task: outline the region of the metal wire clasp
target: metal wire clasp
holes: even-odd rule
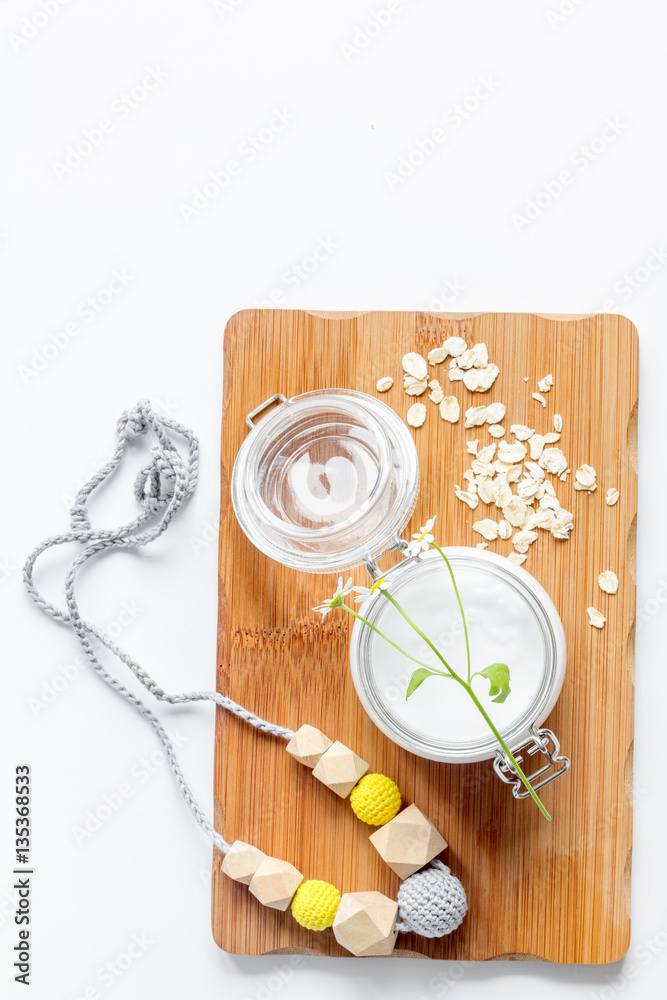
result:
[[[252,411],[246,416],[246,424],[250,429],[254,429],[255,425],[253,421],[260,413],[274,403],[279,402],[285,404],[291,402],[282,393],[277,393],[270,397]]]
[[[374,581],[380,578],[383,575],[376,559],[380,559],[386,553],[382,552],[376,558],[369,554],[365,560],[365,567],[370,577]],[[399,550],[405,555],[409,544],[406,540],[400,538],[395,534],[391,543],[387,549],[388,552]],[[406,556],[406,561],[412,557]]]
[[[560,743],[552,731],[546,728],[540,729],[534,723],[530,729],[532,736],[512,751],[517,762],[522,763],[521,751],[526,751],[530,757],[539,752],[547,758],[547,762],[532,774],[525,776],[535,791],[542,788],[568,770],[571,762],[569,758],[560,754]],[[494,760],[494,769],[501,779],[512,786],[514,798],[521,799],[528,797],[529,793],[505,753],[499,749]]]

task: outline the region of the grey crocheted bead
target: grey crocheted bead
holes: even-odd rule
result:
[[[396,925],[398,930],[405,932],[412,931],[422,936],[432,938],[439,937],[449,934],[461,924],[468,907],[466,893],[461,883],[442,862],[435,860],[428,866],[413,874],[403,882],[398,892],[399,917],[401,921]]]

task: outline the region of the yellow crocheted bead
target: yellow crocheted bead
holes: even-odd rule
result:
[[[291,908],[294,919],[302,926],[309,930],[321,931],[329,927],[333,924],[341,898],[340,892],[332,885],[322,880],[306,880],[298,887],[291,903]]]
[[[358,818],[369,825],[380,826],[388,822],[397,814],[401,806],[401,794],[395,782],[384,775],[373,773],[363,776],[351,792],[349,799],[352,809]]]

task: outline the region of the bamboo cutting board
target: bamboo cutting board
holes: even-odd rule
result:
[[[566,317],[513,314],[450,315],[422,313],[317,314],[293,311],[248,310],[234,315],[226,328],[219,575],[218,690],[272,721],[295,729],[307,722],[338,739],[399,784],[406,805],[414,801],[438,827],[450,845],[444,857],[468,892],[469,912],[460,929],[442,940],[399,934],[395,955],[466,960],[531,957],[566,963],[608,963],[619,959],[629,946],[632,797],[634,584],[638,351],[636,330],[626,318],[610,315]],[[591,495],[573,490],[574,472],[556,489],[562,504],[575,514],[575,530],[566,542],[541,532],[524,565],[550,593],[564,622],[568,652],[567,676],[559,702],[547,721],[572,761],[571,770],[540,793],[554,820],[548,824],[531,801],[516,801],[487,761],[464,766],[433,763],[401,750],[375,728],[357,700],[348,669],[348,619],[342,612],[322,620],[310,609],[332,590],[335,578],[287,570],[255,549],[241,532],[231,506],[229,485],[235,456],[246,435],[245,414],[277,391],[289,396],[324,387],[348,387],[376,395],[376,379],[390,373],[396,385],[381,398],[404,416],[414,400],[401,389],[401,356],[409,350],[424,354],[455,334],[471,344],[484,341],[501,372],[489,393],[472,393],[446,376],[447,362],[431,371],[462,407],[504,401],[508,440],[510,423],[524,423],[546,434],[557,411],[563,418],[562,446],[573,470],[585,462],[597,470],[598,489]],[[371,829],[356,819],[349,806],[285,753],[284,744],[218,709],[215,754],[216,825],[230,842],[239,838],[292,863],[309,878],[325,879],[344,891],[378,890],[394,898],[400,882],[368,842]],[[409,532],[437,513],[440,539],[450,545],[477,544],[471,524],[488,513],[482,504],[474,514],[452,491],[467,466],[464,441],[475,436],[490,444],[488,429],[445,423],[425,395],[427,421],[414,433],[422,475],[419,500]],[[329,931],[317,934],[302,929],[289,914],[266,909],[241,885],[222,875],[218,853],[213,864],[213,934],[220,947],[231,953],[260,954],[279,950],[346,956]],[[621,581],[617,596],[601,593],[596,578],[603,569],[613,569]],[[555,376],[545,409],[530,396],[547,372]],[[592,604],[608,617],[603,630],[590,627],[585,609]],[[608,508],[604,497],[609,486],[620,489],[620,502]],[[511,542],[494,541],[491,551],[510,552]],[[366,583],[362,568],[354,573],[356,584]]]

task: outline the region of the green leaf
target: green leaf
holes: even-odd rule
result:
[[[489,695],[495,703],[503,703],[510,693],[510,674],[509,667],[503,663],[495,663],[488,666],[483,670],[478,672],[472,676],[481,676],[487,678],[490,682]]]
[[[422,683],[426,678],[437,675],[435,673],[425,668],[420,668],[415,670],[410,680],[406,694],[406,701]]]

